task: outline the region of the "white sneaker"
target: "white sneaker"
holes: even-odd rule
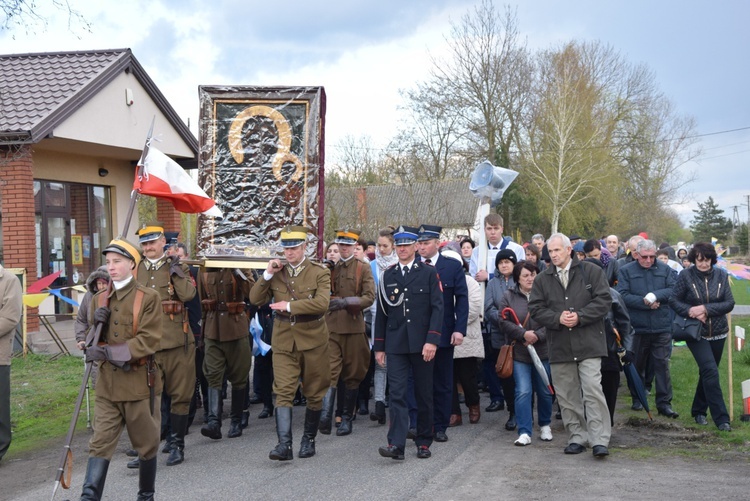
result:
[[[531,442],[531,438],[528,434],[522,433],[514,443],[517,446],[525,446],[530,444]]]
[[[540,429],[540,439],[543,441],[552,441],[553,438],[550,426],[542,426]]]

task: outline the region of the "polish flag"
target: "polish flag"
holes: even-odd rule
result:
[[[143,165],[143,172],[141,176],[136,175],[133,187],[138,193],[164,199],[170,200],[176,210],[185,213],[202,213],[209,216],[218,217],[223,217],[222,213],[216,205],[214,200],[208,196],[179,164],[151,145]]]

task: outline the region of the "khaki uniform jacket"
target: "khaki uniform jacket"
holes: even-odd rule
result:
[[[0,365],[10,365],[11,361],[12,347],[15,329],[21,318],[22,312],[22,290],[21,283],[14,274],[0,266]]]
[[[126,286],[119,290],[113,290],[109,296],[109,308],[111,312],[108,324],[102,330],[101,341],[111,345],[127,343],[131,356],[131,370],[125,371],[106,362],[100,362],[96,394],[114,402],[136,401],[150,398],[147,381],[147,369],[145,365],[139,366],[133,362],[139,359],[153,354],[159,350],[162,333],[162,317],[160,300],[157,293],[138,284],[132,279]],[[137,334],[133,335],[133,311],[136,287],[144,291],[144,296],[138,318]],[[103,290],[95,296],[89,311],[89,323],[94,326],[93,315],[99,304],[100,296],[107,293]],[[155,394],[161,393],[161,376],[157,374],[155,378]]]
[[[258,307],[270,302],[289,301],[292,318],[296,315],[320,315],[320,320],[293,323],[281,321],[278,317],[274,320],[272,343],[272,349],[292,352],[295,346],[299,350],[309,350],[328,343],[329,337],[324,317],[330,301],[330,270],[305,258],[298,267],[297,276],[292,276],[289,265],[285,265],[284,269],[275,273],[270,281],[266,281],[262,275],[250,291],[250,302]],[[287,286],[282,279],[282,273],[287,273],[286,278],[298,299],[294,299]]]
[[[169,300],[188,301],[196,295],[196,288],[187,265],[183,263],[173,263],[174,258],[170,256],[165,256],[153,266],[144,256],[138,267],[137,278],[138,283],[157,292],[162,301]],[[194,338],[188,325],[187,336],[183,329],[183,314],[177,314],[171,315],[162,313],[163,331],[160,350],[166,350],[185,345],[194,344]],[[170,282],[170,273],[175,294],[171,298],[168,291]],[[174,270],[178,269],[182,271],[182,277]],[[187,311],[183,309],[186,322],[187,320]]]
[[[347,261],[339,260],[335,266],[331,276],[332,297],[360,297],[360,311],[354,316],[346,309],[330,311],[326,314],[326,322],[330,333],[344,334],[365,333],[366,328],[362,310],[368,308],[373,304],[375,297],[375,287],[371,269],[368,263],[352,258]],[[357,268],[361,277],[357,280]]]
[[[203,320],[202,318],[203,334],[206,339],[224,342],[249,337],[249,319],[245,308],[239,313],[230,313],[227,309],[227,303],[243,303],[248,296],[252,283],[252,273],[248,270],[242,272],[249,280],[243,279],[229,268],[211,269],[198,273],[198,292],[202,301],[211,301],[211,306],[202,306]]]

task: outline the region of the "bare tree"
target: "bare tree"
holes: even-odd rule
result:
[[[460,118],[476,160],[488,159],[499,165],[508,166],[507,159],[512,147],[519,139],[519,128],[526,104],[531,72],[531,65],[525,44],[520,41],[515,12],[508,7],[503,14],[496,12],[493,1],[483,0],[481,4],[465,15],[459,23],[453,24],[448,42],[450,49],[450,57],[443,61],[434,59],[433,79]]]
[[[557,233],[562,213],[591,199],[613,166],[608,149],[615,122],[612,109],[606,106],[608,91],[607,79],[600,78],[598,64],[615,64],[617,60],[606,57],[595,48],[571,43],[559,49],[540,53],[533,111],[527,132],[528,143],[522,148],[523,175],[535,186],[539,196],[539,203],[549,211],[552,233]]]
[[[27,34],[36,32],[40,27],[43,31],[47,29],[48,21],[46,17],[40,13],[40,7],[47,4],[68,15],[68,31],[75,32],[78,28],[89,33],[91,30],[90,24],[81,13],[73,8],[70,0],[49,0],[45,1],[35,0],[0,0],[0,30],[12,31],[18,28],[24,29]]]
[[[467,164],[460,152],[462,145],[462,140],[465,135],[462,130],[460,116],[455,107],[455,100],[445,98],[444,91],[432,81],[418,84],[416,88],[403,92],[406,102],[404,109],[409,113],[405,124],[393,142],[399,145],[398,150],[409,150],[410,168],[414,178],[429,181],[435,181],[463,175]]]

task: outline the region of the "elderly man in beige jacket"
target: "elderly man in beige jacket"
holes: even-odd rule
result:
[[[16,327],[21,317],[22,309],[22,289],[19,280],[11,273],[0,265],[0,461],[5,454],[11,442],[10,403],[10,368],[13,338]]]

